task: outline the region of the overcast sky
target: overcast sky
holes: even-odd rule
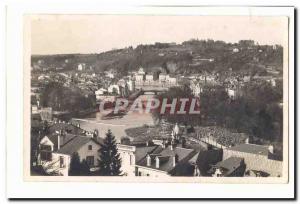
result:
[[[283,44],[284,40],[284,35],[287,30],[287,18],[283,17],[259,17],[203,16],[129,16],[121,15],[117,16],[99,15],[45,15],[33,17],[31,23],[31,50],[32,54],[57,54],[80,53],[98,53],[116,48],[121,48],[143,44],[148,44],[158,42],[173,42],[180,43],[192,38],[205,39],[222,40],[228,42],[237,42],[242,39],[251,39],[261,44]]]

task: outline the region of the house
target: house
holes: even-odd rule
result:
[[[31,113],[34,114],[38,114],[39,112],[38,106],[36,105],[31,105]]]
[[[96,100],[100,100],[101,96],[107,93],[109,91],[107,89],[101,88],[95,91]]]
[[[150,141],[145,141],[136,143],[133,141],[125,143],[119,144],[118,143],[117,147],[122,161],[121,168],[123,175],[128,176],[147,176],[154,177],[177,176],[192,175],[194,170],[192,165],[189,162],[189,158],[190,159],[197,153],[192,149],[188,149],[171,145],[167,146],[167,143],[157,145]]]
[[[53,117],[53,112],[51,107],[43,107],[45,108],[41,108],[40,112],[39,112],[41,116],[41,119],[44,121],[52,121]]]
[[[135,82],[133,80],[129,79],[128,79],[127,83],[126,81],[129,91],[131,92],[135,91]]]
[[[235,53],[239,52],[239,49],[237,48],[233,48],[232,52],[233,51]]]
[[[71,158],[74,153],[78,153],[79,158],[81,163],[84,159],[89,166],[91,171],[93,171],[97,169],[98,164],[100,144],[103,142],[99,137],[95,138],[86,136],[76,135],[65,133],[59,132],[61,133],[45,136],[40,140],[39,146],[38,163],[40,164],[47,174],[54,175],[68,176],[70,168]]]
[[[144,71],[143,67],[140,67],[137,73],[139,75],[145,75],[145,71]]]
[[[166,81],[167,76],[168,75],[164,73],[160,73],[159,76],[159,82],[162,83]]]
[[[135,74],[135,82],[138,84],[142,84],[144,81],[144,75],[137,74],[136,76]]]
[[[244,82],[250,82],[251,78],[251,76],[244,76],[243,79]]]
[[[79,63],[77,67],[78,71],[82,71],[85,70],[86,65],[84,63],[80,63],[80,65]]]
[[[147,146],[144,142],[141,146],[141,144],[135,144],[134,146],[132,142],[130,146],[130,144],[124,145],[126,144],[118,144],[117,146],[121,159],[121,170],[124,176],[137,176],[136,165],[139,161],[146,157],[148,152],[153,152],[158,146],[152,145],[154,146]]]
[[[115,84],[111,84],[108,88],[108,93],[112,93],[117,94],[119,95],[120,93],[120,89],[119,85]]]
[[[104,72],[105,76],[111,79],[114,79],[116,74],[116,73],[117,72],[112,69],[109,70]]]
[[[227,90],[226,88],[228,96],[233,99],[237,98],[236,97],[236,90],[229,88]]]
[[[193,174],[193,167],[188,161],[197,153],[192,149],[188,149],[180,147],[176,147],[172,145],[166,147],[158,146],[150,152],[147,153],[147,156],[138,161],[136,165],[136,170],[137,176],[163,177],[174,176],[185,176]]]
[[[170,84],[171,85],[176,85],[177,83],[177,78],[174,76],[167,75],[166,78],[166,82]]]
[[[145,79],[146,82],[148,83],[152,83],[154,81],[153,74],[146,74]]]
[[[217,164],[213,166],[213,170],[211,171],[215,172],[211,175],[214,177],[243,177],[244,175],[245,170],[246,166],[244,162],[244,159],[239,157],[229,157],[228,159],[218,162]]]
[[[246,144],[241,144],[231,147],[224,149],[223,150],[223,160],[225,160],[231,157],[238,157],[243,158],[246,165],[246,171],[252,170],[265,172],[269,174],[271,176],[281,176],[282,174],[282,161],[275,159],[274,149],[273,146],[267,146],[254,144],[250,144],[244,143]]]
[[[211,168],[211,166],[221,161],[222,161],[222,155],[223,153],[221,149],[207,149],[201,145],[196,146],[198,147],[193,146],[191,147],[197,151],[197,154],[188,161],[193,167],[193,176],[208,176],[212,173],[209,172]]]
[[[190,83],[190,87],[194,96],[199,96],[200,94],[203,90],[199,82],[195,81],[191,81]]]
[[[117,97],[116,95],[110,94],[105,94],[103,95],[98,95],[97,98],[97,102],[105,101],[108,102],[112,103],[116,101]]]

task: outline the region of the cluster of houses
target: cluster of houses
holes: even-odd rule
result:
[[[282,161],[275,157],[273,146],[269,146],[254,144],[250,144],[248,139],[243,143],[232,146],[219,146],[211,142],[199,142],[196,146],[182,141],[190,141],[176,123],[172,131],[169,138],[151,139],[140,142],[135,142],[128,138],[126,138],[116,145],[121,159],[121,166],[122,176],[138,176],[157,177],[180,176],[202,176],[225,177],[241,177],[246,176],[265,177],[267,176],[278,177],[282,176]],[[68,123],[55,123],[50,128],[50,132],[41,139],[38,146],[38,165],[41,165],[47,173],[64,176],[69,176],[71,158],[74,153],[77,153],[81,161],[86,160],[91,172],[98,170],[99,152],[103,139],[96,134],[89,133],[81,129],[80,126]]]
[[[201,75],[192,75],[188,77],[189,81],[189,86],[194,96],[199,96],[199,94],[203,92],[205,86],[206,87],[221,86],[225,88],[225,90],[230,98],[235,99],[239,96],[242,95],[242,87],[249,83],[260,83],[264,82],[269,83],[272,87],[276,86],[278,81],[282,81],[282,77],[266,76],[252,76],[252,77],[248,75],[240,76],[229,76],[221,80],[218,74],[205,74]]]
[[[115,82],[117,83],[112,83],[105,88],[102,87],[94,92],[96,97],[96,100],[99,101],[104,101],[102,100],[110,101],[112,102],[116,100],[117,97],[128,97],[130,94],[131,93],[135,91],[135,82],[129,77],[125,77]]]
[[[167,87],[176,86],[178,82],[176,76],[171,75],[166,73],[161,73],[157,74],[158,76],[154,73],[151,72],[147,74],[141,66],[138,71],[133,73],[136,85],[137,86],[162,86]]]

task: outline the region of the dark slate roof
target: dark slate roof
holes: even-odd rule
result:
[[[158,154],[152,157],[152,159],[151,166],[147,166],[147,164],[146,157],[145,157],[140,161],[137,164],[137,165],[142,166],[144,166],[148,168],[157,169],[156,167],[155,156],[159,155],[159,156],[163,158],[164,161],[161,162],[159,167],[158,170],[167,172],[168,173],[169,173],[174,169],[177,167],[173,167],[173,159],[172,157],[176,155],[178,156],[178,163],[176,164],[179,164],[189,159],[197,153],[192,149],[188,149],[177,147],[175,147],[172,151],[170,147],[169,145],[169,147],[162,149],[164,148],[157,149],[157,151],[154,150],[150,155],[151,157],[151,154]]]
[[[228,150],[236,151],[241,152],[249,153],[254,154],[268,156],[269,153],[268,146],[259,145],[253,144],[241,144],[239,145],[238,145],[228,148]]]
[[[55,152],[65,154],[71,155],[75,152],[77,152],[81,147],[93,139],[89,137],[80,136],[76,136],[67,143],[62,146],[60,146],[62,147]]]
[[[231,157],[227,159],[219,162],[219,163],[216,164],[216,168],[217,167],[221,168],[226,171],[225,174],[228,175],[229,175],[238,168],[240,167],[243,161],[243,158],[237,157]]]
[[[154,150],[159,148],[159,146],[146,146],[142,147],[136,147],[135,158],[136,163],[137,163],[142,159],[146,157],[148,153],[149,153],[149,154],[154,152]]]
[[[60,136],[60,146],[62,146],[69,142],[71,140],[75,137],[76,137],[76,135],[70,134],[65,134],[62,136]],[[49,136],[48,137],[54,145],[54,150],[57,150],[58,144],[58,134],[53,134]]]
[[[51,134],[52,134],[56,132],[57,131],[64,130],[71,134],[79,135],[80,134],[82,135],[84,131],[84,130],[72,124],[64,123],[54,123],[54,124],[50,126],[48,130],[50,135]]]

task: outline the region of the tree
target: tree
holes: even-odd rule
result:
[[[117,176],[121,174],[120,168],[121,166],[121,161],[120,156],[117,150],[115,137],[113,135],[110,129],[106,134],[106,138],[104,140],[103,144],[101,144],[101,147],[99,151],[100,155],[99,165],[100,169],[99,170],[99,174],[103,176]]]
[[[81,167],[80,158],[77,152],[76,152],[72,154],[71,159],[70,166],[69,175],[72,176],[78,176],[80,175]]]
[[[82,162],[81,161],[80,170],[80,175],[85,176],[89,175],[90,173],[90,168],[86,160],[84,158]]]

